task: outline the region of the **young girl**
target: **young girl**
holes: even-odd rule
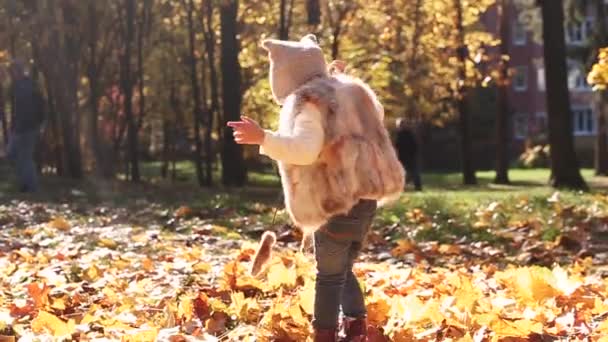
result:
[[[240,122],[230,122],[236,143],[261,145],[260,152],[278,162],[287,209],[293,222],[305,231],[314,232],[314,246],[317,270],[315,304],[313,325],[315,332],[314,341],[336,341],[339,313],[342,308],[347,341],[366,341],[367,329],[364,297],[352,269],[375,213],[378,201],[382,202],[399,196],[404,185],[404,173],[383,123],[383,109],[372,90],[361,81],[340,73],[330,74],[322,52],[313,35],[308,35],[298,41],[265,40],[261,45],[270,53],[270,80],[273,97],[282,107],[278,132],[265,131],[252,119],[243,116]]]

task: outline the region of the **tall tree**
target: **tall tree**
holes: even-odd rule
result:
[[[327,20],[331,31],[331,55],[333,60],[338,59],[340,48],[340,44],[342,36],[355,12],[359,8],[359,4],[357,2],[346,0],[328,0],[326,3]]]
[[[508,0],[500,0],[498,3],[498,30],[500,37],[500,50],[499,75],[497,81],[497,99],[496,132],[496,162],[495,169],[496,173],[494,183],[499,184],[509,184],[508,166],[509,162],[508,147],[508,143],[509,139],[508,134],[509,110],[508,105],[508,91],[509,77],[508,73],[509,65],[508,51],[509,31],[509,4]]]
[[[128,175],[133,182],[140,182],[138,147],[138,131],[133,110],[133,96],[134,78],[132,68],[133,45],[135,38],[135,25],[136,7],[135,0],[124,0],[125,15],[123,31],[123,50],[121,58],[120,79],[122,93],[124,98],[123,103],[125,115],[127,122],[127,133]]]
[[[197,178],[199,185],[203,186],[205,183],[205,179],[202,164],[202,142],[200,134],[201,122],[203,116],[202,109],[200,86],[198,78],[198,67],[197,58],[195,50],[195,46],[196,42],[195,37],[194,15],[195,11],[193,0],[185,0],[183,2],[185,6],[187,14],[188,40],[189,44],[188,47],[189,55],[188,62],[190,69],[190,77],[192,90],[193,104],[194,106],[193,111],[194,131],[195,149],[193,157]]]
[[[202,71],[209,70],[210,105],[206,107],[205,153],[206,157],[206,177],[205,184],[210,187],[213,182],[212,169],[214,161],[214,157],[212,139],[212,134],[214,126],[214,118],[219,110],[219,87],[215,54],[216,44],[213,15],[213,6],[211,1],[205,1],[202,8],[204,25],[203,30],[203,35],[205,44],[206,56],[206,65],[201,66]],[[207,87],[204,88],[203,95],[207,93]],[[204,85],[207,77],[202,77]],[[207,103],[206,99],[204,102]]]
[[[0,123],[2,126],[2,128],[3,142],[6,147],[8,144],[8,123],[7,116],[5,110],[5,103],[4,90],[2,86],[0,86]]]
[[[471,127],[467,104],[467,72],[466,68],[468,55],[468,49],[465,43],[465,38],[463,9],[461,0],[454,0],[455,11],[456,29],[458,44],[457,54],[458,60],[458,82],[457,107],[459,118],[460,140],[461,165],[463,176],[463,183],[466,185],[473,185],[477,183],[473,161],[471,132],[470,125]]]
[[[242,186],[246,183],[247,171],[243,154],[243,148],[235,142],[231,131],[226,125],[228,121],[232,121],[239,120],[240,114],[242,95],[241,90],[241,70],[239,60],[239,43],[237,35],[237,17],[239,4],[238,0],[223,0],[220,5],[221,47],[222,90],[223,118],[224,127],[223,136],[222,161],[222,180],[224,185],[229,186]]]
[[[284,40],[289,40],[289,32],[291,25],[293,13],[294,5],[294,0],[280,0],[280,9],[279,32],[279,39]]]
[[[107,12],[94,0],[87,0],[87,16],[88,26],[85,39],[87,50],[85,56],[85,62],[86,74],[89,88],[88,101],[89,112],[90,116],[88,122],[88,141],[95,164],[95,169],[98,175],[108,179],[114,176],[114,163],[111,157],[111,149],[105,138],[99,134],[99,129],[98,125],[100,113],[99,112],[100,101],[103,95],[103,89],[106,85],[103,80],[106,69],[107,62],[115,46],[115,34],[118,32],[112,28],[112,23]]]
[[[594,157],[595,175],[608,175],[608,92],[604,90],[597,93],[597,133],[595,145]],[[604,0],[594,0],[593,4],[596,14],[595,18],[596,22],[594,33],[594,40],[593,45],[596,51],[601,47],[608,46],[608,21],[606,8],[606,4]],[[592,54],[594,58],[597,56]]]
[[[308,25],[315,26],[320,24],[321,22],[321,9],[320,0],[306,0],[307,20]]]
[[[51,23],[49,42],[45,51],[45,55],[52,60],[47,76],[53,84],[55,100],[63,137],[64,157],[66,175],[73,178],[79,178],[83,176],[80,142],[80,118],[78,108],[78,92],[79,74],[78,70],[80,50],[80,41],[77,30],[79,14],[77,10],[77,4],[63,1],[50,0],[46,2],[47,8],[41,11],[48,15]]]
[[[562,0],[539,0],[542,16],[543,43],[546,80],[549,135],[549,141],[551,149],[551,183],[555,188],[587,189],[586,184],[580,173],[579,166],[574,147],[573,127],[567,76],[566,53],[564,23],[564,9]]]

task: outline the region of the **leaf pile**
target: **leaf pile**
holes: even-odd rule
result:
[[[6,211],[12,213],[0,231],[0,340],[38,340],[207,341],[310,341],[314,294],[314,258],[281,245],[263,272],[256,279],[248,275],[255,246],[230,229],[199,219],[192,209],[184,207],[160,216],[173,221],[169,230],[149,221],[144,225],[122,222],[113,211],[86,211],[82,215],[71,207],[41,208],[18,204]],[[597,274],[590,258],[570,258],[575,261],[564,266],[501,266],[496,259],[510,257],[500,248],[496,258],[485,258],[497,248],[488,244],[478,258],[461,258],[476,251],[475,245],[466,241],[418,241],[403,239],[393,243],[384,238],[386,226],[370,237],[371,247],[355,270],[367,295],[371,341],[597,341],[608,342],[608,281]],[[502,203],[479,207],[474,216],[478,229],[495,228],[508,244],[521,247],[524,241],[508,232],[523,232],[532,240],[539,238],[542,224],[533,222],[530,217],[500,217]],[[602,209],[567,207],[554,199],[554,207],[546,220],[553,219],[552,224],[567,227],[604,222]],[[422,210],[411,209],[404,216],[407,224],[423,226],[440,223]],[[256,224],[250,219],[241,218],[242,224]],[[415,266],[408,265],[408,256],[414,256]],[[434,257],[448,262],[427,262]]]

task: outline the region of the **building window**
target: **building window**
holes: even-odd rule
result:
[[[587,43],[589,39],[593,33],[593,19],[588,17],[584,20],[580,22],[573,22],[568,24],[566,30],[566,39],[567,43],[575,45],[581,45]]]
[[[528,88],[528,77],[527,72],[528,70],[526,66],[515,67],[515,73],[513,79],[513,84],[514,90],[519,91],[526,91]]]
[[[526,45],[527,41],[527,33],[524,26],[518,21],[520,20],[515,20],[513,24],[513,44],[519,46],[521,46]]]
[[[537,70],[537,86],[539,91],[546,91],[546,85],[545,72],[545,68],[543,67],[539,67]]]
[[[540,133],[545,132],[548,130],[548,126],[547,115],[545,112],[537,112],[536,115],[536,124],[535,122],[537,132]]]
[[[516,114],[514,117],[514,135],[516,139],[525,139],[528,135],[528,115],[524,114]]]
[[[573,122],[573,129],[575,135],[591,135],[595,133],[595,122],[594,113],[592,109],[588,107],[574,108],[572,112]]]
[[[581,66],[571,63],[573,64],[569,64],[568,79],[569,89],[573,91],[591,91],[592,89],[588,83],[587,84],[586,75]]]

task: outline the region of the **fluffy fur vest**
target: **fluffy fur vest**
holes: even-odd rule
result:
[[[380,204],[398,197],[404,187],[405,173],[399,161],[387,131],[383,124],[383,114],[373,91],[363,81],[341,74],[332,76],[313,79],[294,92],[281,111],[279,132],[289,133],[293,131],[295,118],[300,114],[302,107],[305,103],[313,103],[320,110],[325,136],[324,144],[318,159],[313,164],[304,166],[292,165],[279,162],[279,169],[285,197],[286,208],[295,224],[309,233],[323,226],[333,215],[345,214],[361,199],[377,200]]]

